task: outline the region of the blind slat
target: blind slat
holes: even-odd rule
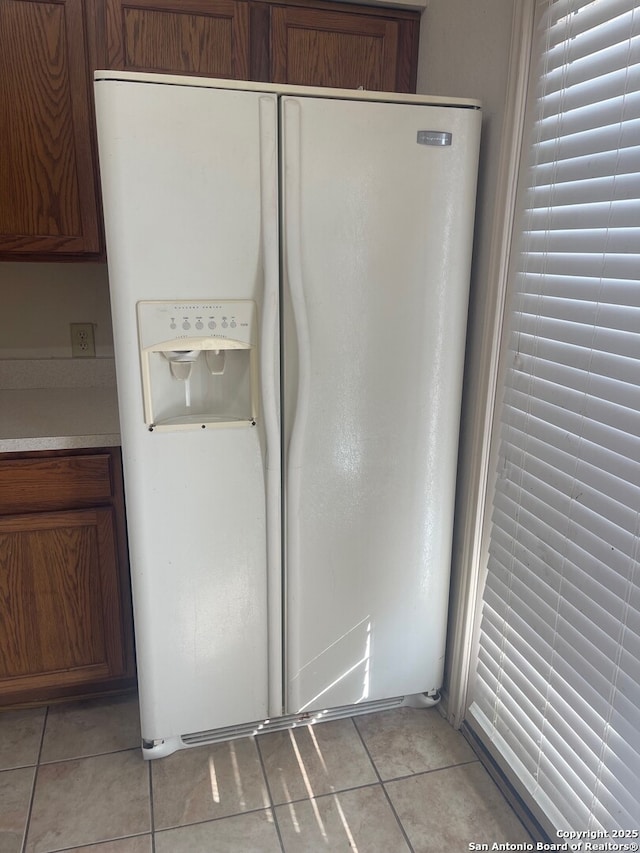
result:
[[[610,202],[596,201],[590,203],[544,208],[531,209],[527,213],[527,229],[531,231],[547,230],[551,231],[606,227],[611,229],[620,228],[626,229],[640,227],[640,214],[636,198],[614,200]],[[640,145],[640,133],[637,144]]]
[[[584,253],[567,246],[565,252],[547,250],[536,251],[532,248],[526,252],[526,273],[548,273],[555,276],[571,276],[575,278],[590,278],[594,277],[622,279],[627,278],[633,282],[637,281],[636,271],[630,268],[628,254],[611,252],[604,246],[601,251],[596,243],[593,253]],[[608,323],[605,314],[602,320],[602,325],[629,331],[636,331],[640,309],[636,309],[636,315],[630,309],[628,319],[622,305],[621,316]],[[597,307],[599,312],[611,311],[616,307],[601,304]],[[559,210],[554,207],[553,216]]]
[[[627,332],[565,321],[557,321],[552,318],[528,317],[522,314],[518,319],[517,328],[509,331],[536,336],[541,343],[545,339],[584,347],[612,355],[638,360],[638,336]]]
[[[631,119],[606,126],[589,130],[566,137],[537,141],[532,147],[537,162],[544,164],[553,164],[556,171],[562,172],[565,162],[580,157],[607,152],[615,152],[621,149],[634,149],[627,153],[632,160],[637,154],[637,146],[640,141],[640,121]]]
[[[630,147],[625,149],[616,148],[599,151],[564,159],[562,163],[562,169],[558,168],[557,162],[553,159],[545,163],[540,162],[535,166],[536,185],[545,186],[552,184],[557,187],[561,187],[563,183],[584,180],[591,178],[611,178],[618,174],[632,174],[637,171],[638,153],[636,147]]]
[[[576,392],[565,395],[563,390],[551,383],[547,383],[530,376],[529,385],[535,389],[536,396],[528,395],[528,389],[522,389],[514,386],[521,383],[521,378],[515,370],[511,376],[514,383],[505,396],[506,406],[561,426],[566,426],[576,435],[603,444],[613,450],[620,448],[622,453],[625,445],[630,449],[629,458],[636,459],[637,442],[634,435],[625,441],[626,427],[637,430],[640,414],[631,408],[612,404],[607,406],[605,402]]]
[[[551,206],[565,206],[583,203],[605,202],[637,199],[640,194],[640,177],[636,174],[625,174],[620,172],[614,176],[609,175],[596,177],[588,176],[578,179],[568,179],[561,182],[547,183],[537,183],[529,189],[528,201],[530,208],[545,208]],[[546,233],[548,240],[555,239],[566,245],[569,234]],[[603,233],[607,234],[607,229],[602,229]]]
[[[596,100],[596,86],[590,89],[595,100],[580,106],[566,104],[560,113],[555,112],[538,120],[537,127],[538,145],[548,141],[555,142],[560,134],[566,139],[576,139],[580,135],[607,127],[621,129],[623,122],[631,122],[640,118],[640,93],[634,91],[640,76],[640,69],[635,69],[623,75],[623,81],[627,91],[615,97],[605,96],[606,100]],[[612,86],[615,80],[611,79],[608,81]]]
[[[567,38],[588,31],[596,31],[604,25],[611,26],[623,15],[627,15],[634,5],[627,0],[609,0],[605,3],[597,2],[590,0],[556,0],[556,2],[546,4],[547,8],[541,17],[541,27],[545,41],[550,47]]]
[[[637,56],[638,46],[625,41],[611,45],[589,56],[588,61],[573,61],[569,68],[564,67],[556,72],[549,72],[545,80],[546,85],[544,98],[540,104],[539,115],[545,117],[592,103],[604,101],[611,92],[629,91],[637,87],[638,65],[628,66],[629,55]]]
[[[565,388],[572,389],[580,389],[604,400],[608,400],[619,405],[629,407],[629,401],[634,395],[638,396],[638,392],[633,384],[618,377],[604,374],[592,369],[591,363],[584,367],[579,367],[546,358],[542,359],[535,355],[520,350],[515,355],[513,365],[508,369],[529,376],[534,369],[539,378]]]

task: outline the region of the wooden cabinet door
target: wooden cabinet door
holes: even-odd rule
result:
[[[33,701],[67,688],[98,684],[125,675],[128,667],[117,563],[117,547],[113,511],[110,507],[86,510],[6,516],[0,519],[0,703]]]
[[[91,129],[93,121],[85,4],[82,0],[0,0],[0,30],[2,34],[0,59],[0,254],[98,253],[101,248],[97,185]]]
[[[107,16],[107,49],[109,68],[241,79],[247,79],[249,72],[249,10],[246,0],[135,0],[106,0]]]
[[[357,12],[290,6],[274,6],[271,15],[271,78],[272,82],[385,91],[415,91],[415,67],[417,59],[418,21]]]

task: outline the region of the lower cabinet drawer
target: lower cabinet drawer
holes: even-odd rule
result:
[[[110,454],[56,456],[52,458],[0,459],[0,514],[77,508],[111,500],[113,492],[113,483]]]

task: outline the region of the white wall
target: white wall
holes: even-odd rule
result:
[[[96,357],[113,357],[113,351],[107,271],[106,264],[66,263],[0,263],[0,358],[58,358],[71,357],[71,348],[69,324],[73,322],[93,323],[95,327]]]
[[[463,533],[478,497],[478,485],[471,464],[473,438],[482,427],[479,419],[483,412],[483,396],[485,392],[480,376],[483,328],[489,327],[495,310],[492,297],[495,290],[488,278],[491,237],[494,219],[502,214],[495,210],[496,189],[507,84],[515,0],[430,0],[421,20],[420,47],[417,91],[423,93],[477,98],[483,102],[483,121],[468,331],[467,353],[461,428],[457,499],[452,568],[452,615],[461,590]],[[445,668],[445,694],[451,677],[449,656]],[[457,627],[455,618],[451,618],[449,625],[450,640]]]

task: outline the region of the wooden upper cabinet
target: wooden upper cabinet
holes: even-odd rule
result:
[[[107,18],[107,51],[109,67],[114,69],[158,72],[241,79],[249,78],[249,9],[246,0],[136,0],[106,0]]]
[[[271,81],[281,83],[404,92],[415,91],[417,59],[418,17],[415,13],[394,13],[369,7],[346,7],[330,9],[325,4],[322,8],[290,6],[273,6],[271,13]]]
[[[92,96],[89,70],[91,50],[87,34],[87,4],[82,0],[0,0],[0,31],[3,37],[0,58],[0,257],[4,252],[31,255],[97,253],[101,250],[99,205],[92,135]]]
[[[419,18],[418,13],[310,0],[280,3],[242,0],[106,0],[107,67],[114,69],[182,74],[309,85],[396,91],[415,91]]]
[[[0,0],[0,260],[103,258],[104,247],[93,100],[93,70],[107,68],[321,86],[407,92],[415,91],[418,43],[419,16],[416,12],[311,0]]]

